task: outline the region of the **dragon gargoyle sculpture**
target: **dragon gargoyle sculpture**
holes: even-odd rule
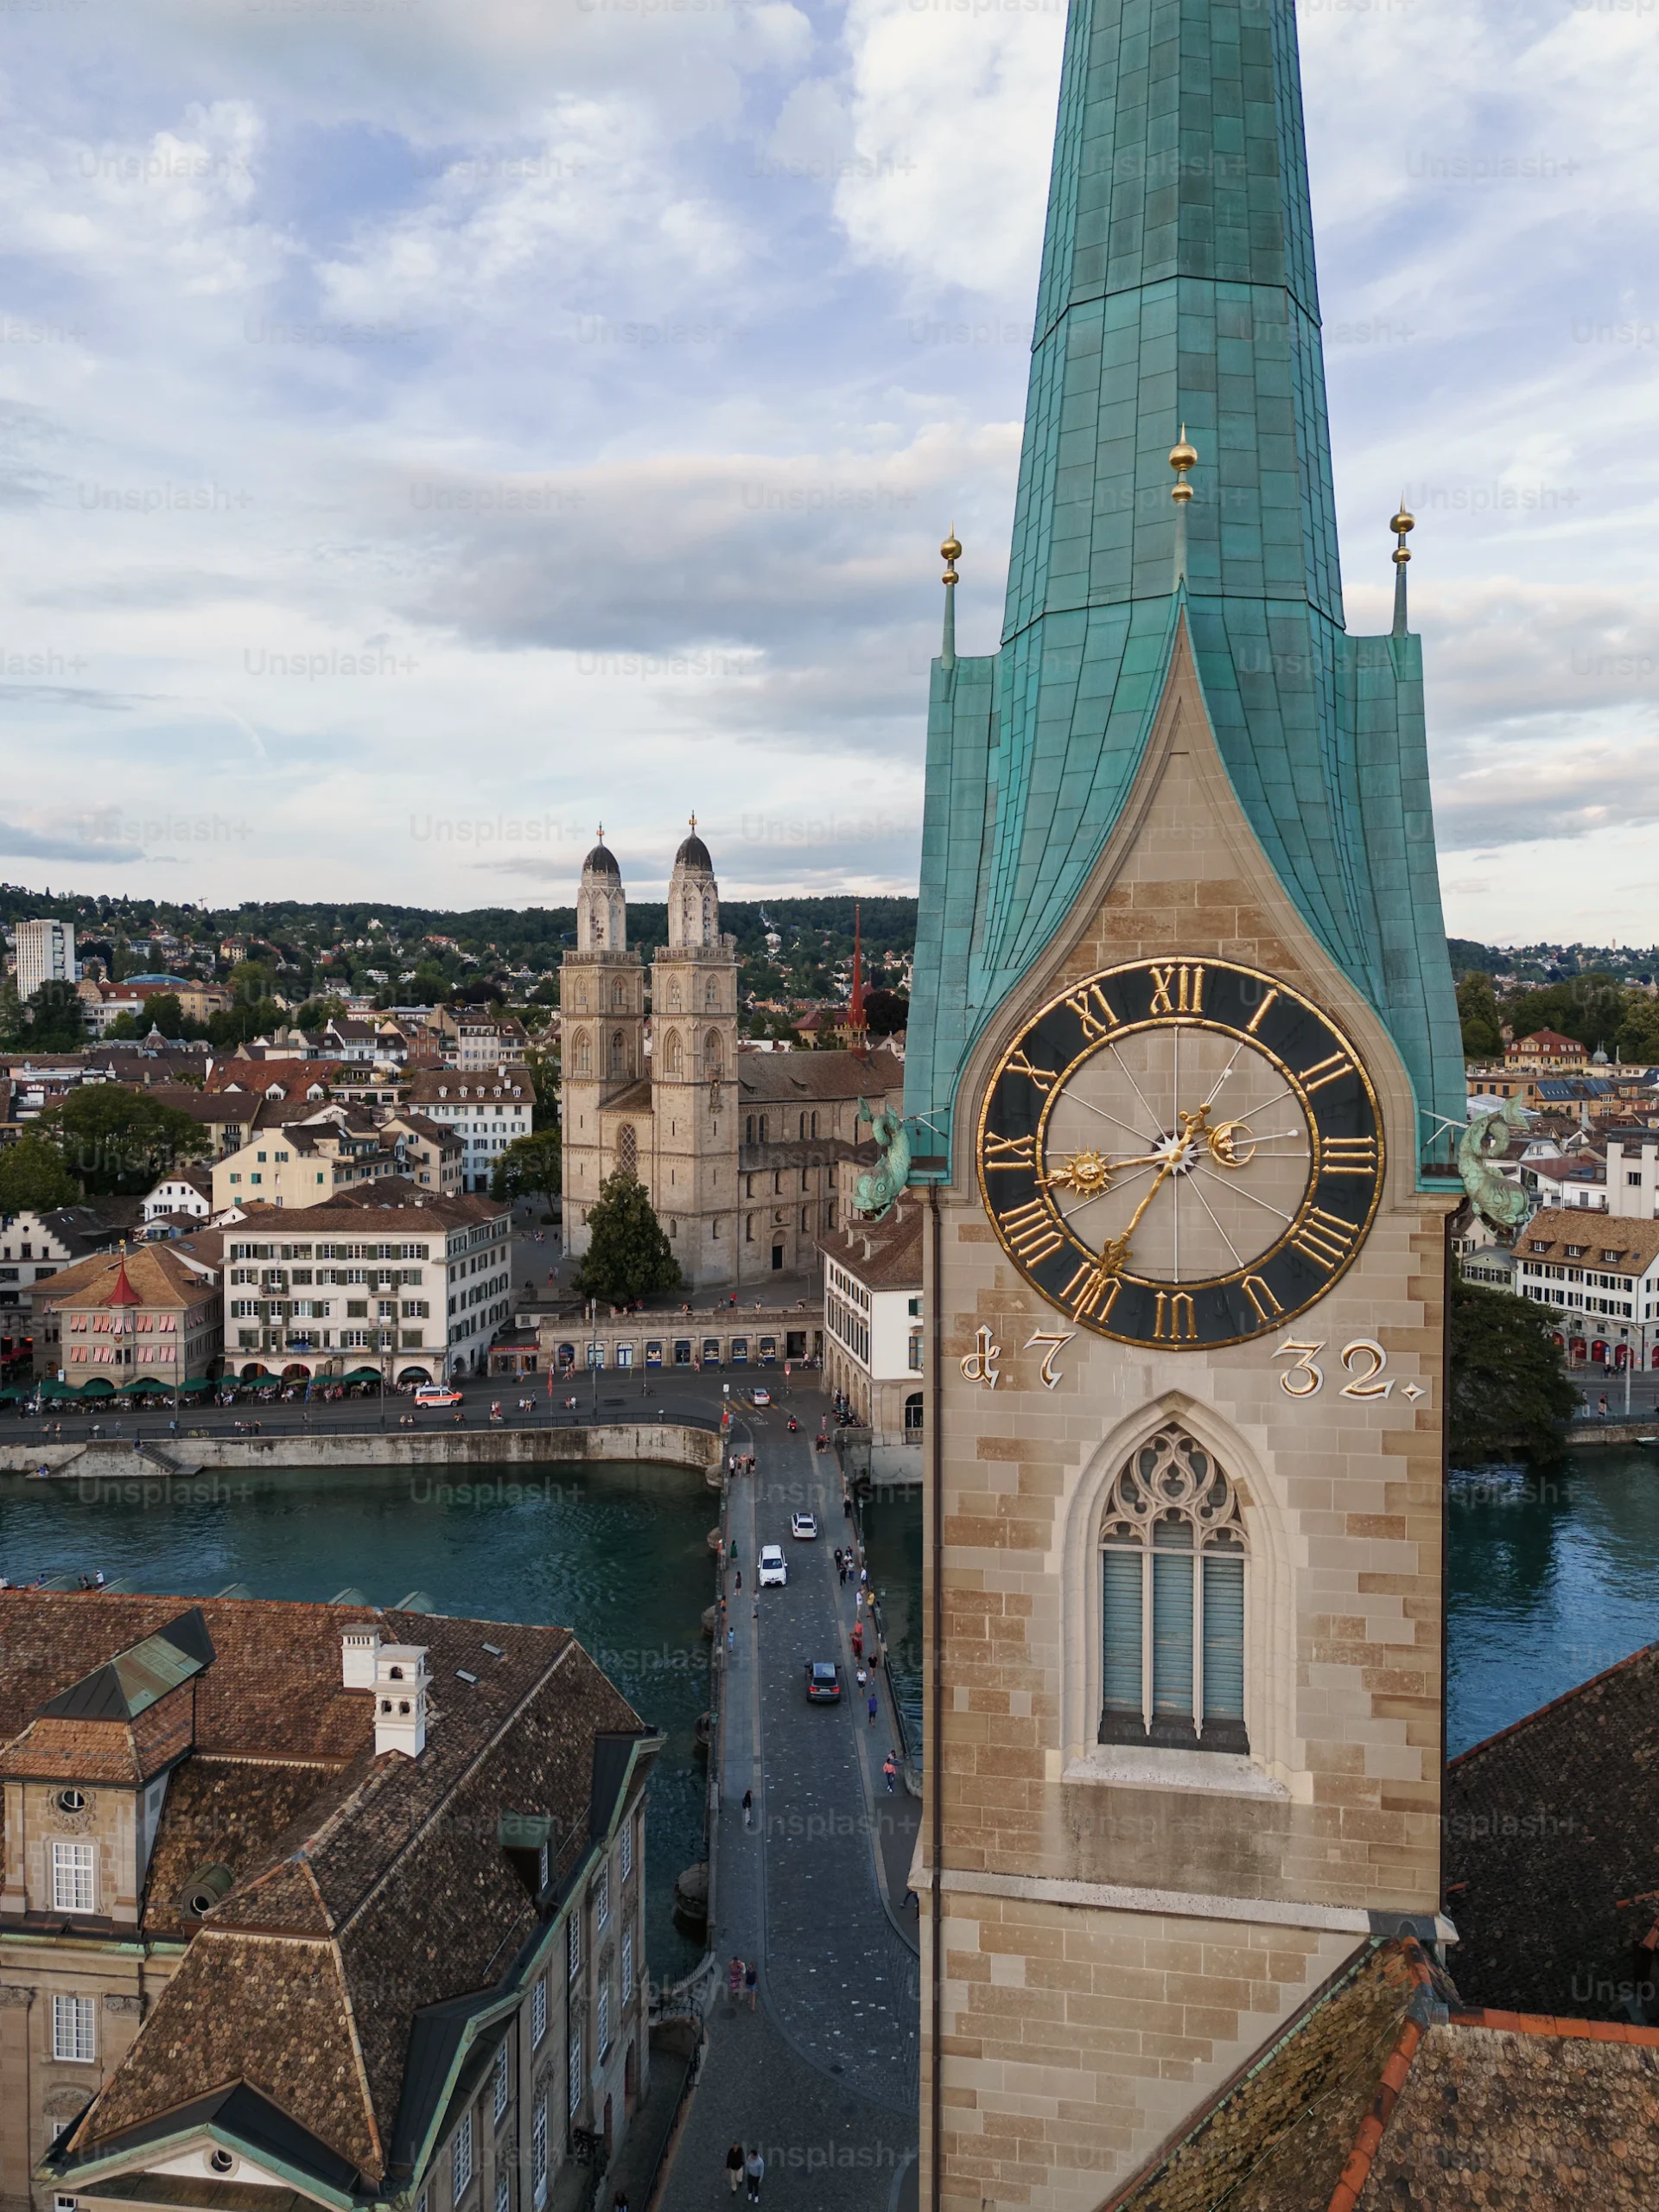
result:
[[[875,1142],[881,1147],[883,1157],[879,1167],[859,1175],[852,1200],[855,1211],[868,1221],[884,1218],[907,1183],[912,1152],[902,1116],[884,1109],[873,1114],[868,1102],[860,1097],[857,1121],[869,1125]]]
[[[1511,1098],[1498,1109],[1473,1116],[1459,1142],[1457,1161],[1465,1191],[1477,1210],[1495,1230],[1510,1233],[1524,1223],[1532,1209],[1529,1194],[1517,1184],[1507,1180],[1496,1163],[1505,1154],[1515,1135],[1524,1132],[1533,1116],[1517,1098]]]

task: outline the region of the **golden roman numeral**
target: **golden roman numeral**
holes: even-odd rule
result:
[[[1358,1230],[1356,1225],[1314,1207],[1290,1240],[1293,1245],[1317,1264],[1332,1272],[1349,1255],[1357,1241]]]
[[[1065,1006],[1077,1015],[1085,1038],[1092,1039],[1104,1035],[1117,1026],[1117,1018],[1098,984],[1092,984],[1065,999]]]
[[[1156,1294],[1154,1337],[1160,1341],[1197,1341],[1197,1330],[1193,1300],[1190,1294],[1183,1293],[1169,1294],[1160,1292]]]
[[[986,1172],[1034,1169],[1034,1136],[1005,1137],[988,1132],[986,1135],[983,1164]]]
[[[1074,1319],[1107,1320],[1122,1287],[1120,1277],[1086,1262],[1079,1267],[1061,1294],[1063,1301],[1071,1306]]]
[[[1254,1034],[1280,995],[1279,990],[1275,988],[1268,990],[1268,994],[1247,1026],[1247,1033]]]
[[[1320,1149],[1321,1173],[1335,1175],[1373,1176],[1377,1166],[1376,1144],[1375,1138],[1337,1138],[1323,1140]]]
[[[1260,1275],[1248,1274],[1242,1279],[1241,1287],[1260,1320],[1266,1322],[1282,1313],[1282,1307],[1269,1285]]]
[[[1045,1097],[1058,1078],[1055,1071],[1033,1065],[1023,1052],[1015,1052],[1007,1064],[1009,1072],[1026,1077]]]
[[[1351,1062],[1339,1051],[1306,1070],[1298,1078],[1306,1091],[1311,1094],[1353,1071]]]
[[[1064,1243],[1063,1236],[1039,1199],[1006,1216],[999,1217],[998,1226],[1009,1247],[1021,1261],[1030,1265],[1046,1258]]]
[[[1150,1010],[1153,1014],[1179,1013],[1197,1014],[1202,1012],[1203,966],[1181,965],[1161,968],[1153,967],[1150,971],[1154,989]]]

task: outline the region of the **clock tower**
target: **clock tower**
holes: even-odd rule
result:
[[[1071,0],[1002,642],[992,656],[955,653],[956,539],[947,542],[945,646],[931,673],[922,892],[905,1098],[928,1217],[928,1766],[918,1884],[923,1897],[923,2202],[937,2206],[1103,2206],[1378,1933],[1449,1941],[1440,1891],[1445,1222],[1459,1188],[1443,1132],[1465,1118],[1462,1058],[1435,873],[1419,644],[1406,620],[1407,514],[1396,515],[1392,632],[1350,635],[1341,604],[1293,0]]]

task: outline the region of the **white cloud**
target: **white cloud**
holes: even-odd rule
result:
[[[13,19],[0,99],[9,251],[0,302],[0,618],[9,819],[97,886],[100,867],[213,898],[347,891],[475,901],[484,869],[507,898],[567,895],[595,819],[614,820],[631,883],[658,880],[695,804],[728,886],[903,888],[915,870],[926,670],[939,620],[937,543],[952,521],[967,543],[959,614],[964,650],[988,650],[999,626],[1064,10],[864,0],[814,16],[783,0],[336,6],[157,0],[103,22],[104,67],[79,70],[48,13]],[[1453,926],[1478,937],[1535,908],[1564,932],[1659,937],[1649,787],[1659,789],[1659,252],[1644,208],[1659,62],[1649,18],[1540,0],[1357,9],[1299,7],[1351,620],[1388,626],[1389,515],[1403,486],[1417,512],[1412,603],[1425,639],[1434,775]],[[76,831],[67,777],[140,828],[117,839]],[[531,838],[419,835],[411,823],[555,823]]]

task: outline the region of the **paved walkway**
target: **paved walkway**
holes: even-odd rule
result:
[[[913,1916],[887,1909],[880,1847],[884,1830],[902,1864],[918,1820],[915,1800],[886,1795],[880,1764],[895,1739],[882,1676],[876,1726],[855,1705],[850,1632],[855,1591],[838,1588],[832,1550],[846,1536],[835,1459],[812,1452],[810,1433],[788,1434],[780,1418],[755,1417],[753,1437],[759,1470],[731,1485],[727,1513],[744,1580],[741,1595],[727,1580],[736,1648],[725,1664],[716,1916],[709,1941],[721,1956],[757,1961],[760,1972],[757,2009],[720,1997],[709,2023],[710,2047],[661,2202],[664,2212],[690,2212],[728,2200],[722,2162],[732,2140],[760,2145],[768,2166],[761,2201],[821,2212],[883,2212],[914,2199],[918,1999]],[[849,1689],[840,1707],[808,1707],[803,1681],[807,1660],[839,1657]],[[756,1592],[753,1567],[760,1543],[782,1543],[791,1570],[788,1587]],[[790,1540],[789,1515],[801,1506],[817,1510],[823,1534],[813,1544]],[[746,1788],[755,1796],[754,1827],[745,1832],[741,1802]],[[732,1441],[740,1451],[749,1442],[740,1424]]]

